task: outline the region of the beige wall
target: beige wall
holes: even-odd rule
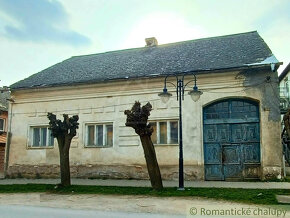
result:
[[[48,124],[47,112],[54,112],[60,119],[63,113],[78,114],[80,124],[77,135],[73,140],[70,152],[72,171],[73,176],[86,177],[142,178],[147,178],[147,172],[142,148],[138,137],[130,127],[125,127],[125,119],[124,110],[130,109],[135,100],[139,100],[143,104],[149,101],[153,107],[150,120],[178,119],[178,106],[173,87],[169,85],[168,88],[174,95],[167,104],[163,104],[157,95],[163,88],[163,78],[150,79],[128,80],[98,84],[35,89],[18,91],[12,91],[12,98],[16,99],[13,104],[11,132],[12,136],[9,160],[8,176],[16,176],[35,177],[35,172],[42,177],[58,176],[58,166],[59,162],[58,149],[56,141],[53,148],[44,149],[27,147],[30,126]],[[204,179],[203,158],[203,137],[202,108],[210,103],[224,98],[239,97],[251,98],[260,102],[263,101],[263,93],[262,89],[255,87],[244,89],[245,77],[238,72],[197,75],[198,88],[205,91],[198,102],[193,102],[186,92],[183,104],[183,127],[184,149],[185,179]],[[280,175],[281,157],[280,132],[280,122],[270,120],[268,115],[270,108],[263,108],[260,103],[261,129],[261,149],[262,179],[267,175]],[[113,122],[114,128],[114,147],[102,148],[84,148],[85,132],[85,124],[89,122]],[[156,146],[157,157],[163,177],[168,179],[177,178],[178,174],[178,146],[172,145]],[[187,89],[191,90],[192,82]],[[193,78],[187,77],[187,81]]]

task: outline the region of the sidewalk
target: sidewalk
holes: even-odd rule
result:
[[[219,188],[236,188],[257,189],[290,189],[290,182],[236,182],[214,181],[185,181],[184,187],[199,187],[214,188],[212,187]],[[151,187],[150,180],[114,180],[108,179],[104,180],[98,179],[72,179],[72,185],[86,185],[109,186],[120,186],[143,187]],[[0,184],[27,184],[31,183],[36,184],[59,184],[61,179],[1,179]],[[164,187],[178,187],[178,181],[163,181]]]

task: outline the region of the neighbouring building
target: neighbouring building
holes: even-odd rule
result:
[[[4,175],[4,168],[5,150],[7,137],[8,123],[8,103],[7,98],[9,98],[9,92],[4,88],[6,87],[2,88],[0,86],[0,177],[3,177]]]
[[[79,127],[77,135],[72,142],[70,153],[71,172],[73,177],[86,178],[118,178],[147,179],[148,175],[143,152],[139,138],[131,128],[125,126],[124,110],[130,109],[136,100],[144,104],[149,101],[153,106],[150,121],[156,130],[152,136],[163,179],[178,179],[178,103],[175,96],[166,104],[162,103],[158,96],[163,88],[165,75],[196,73],[198,88],[204,92],[198,102],[193,102],[186,92],[183,104],[183,135],[185,180],[236,180],[281,178],[282,152],[280,135],[281,131],[277,70],[280,64],[267,45],[257,32],[244,33],[158,45],[157,39],[147,39],[144,47],[73,57],[46,69],[12,85],[11,92],[14,102],[11,102],[11,131],[12,135],[7,166],[7,177],[59,177],[59,159],[57,143],[49,134],[47,112],[53,112],[61,119],[62,114],[79,115]],[[176,88],[168,84],[168,89],[172,94]],[[189,81],[194,78],[188,74],[184,80]],[[171,76],[168,81],[174,82],[175,77]],[[190,82],[188,90],[193,86]]]
[[[281,114],[282,128],[284,128],[283,117],[290,107],[290,63],[289,63],[279,76],[279,80],[280,100],[280,106]],[[282,131],[283,143],[283,151],[285,162],[286,169],[285,171],[289,176],[290,172],[290,166],[289,168],[290,162],[290,144],[288,141],[287,143],[288,139],[286,136],[285,131]]]
[[[285,69],[282,72],[279,76],[279,80],[280,98],[280,106],[282,117],[284,113],[285,114],[290,106],[290,62]]]

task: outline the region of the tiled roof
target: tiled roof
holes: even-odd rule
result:
[[[7,111],[8,107],[8,103],[7,99],[10,98],[10,93],[6,91],[0,91],[0,111]]]
[[[123,50],[114,51],[96,54],[72,57],[16,83],[11,86],[13,89],[39,87],[56,86],[69,85],[83,83],[92,83],[112,80],[134,78],[160,76],[174,73],[178,73],[194,71],[203,71],[235,68],[263,64],[269,64],[274,61],[278,62],[267,45],[256,31],[244,33],[186,41],[160,45],[151,47],[145,47]]]

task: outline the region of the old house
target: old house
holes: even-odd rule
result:
[[[278,90],[278,76],[276,71],[280,64],[264,41],[257,32],[244,33],[158,45],[157,40],[148,40],[145,47],[73,57],[46,69],[12,85],[11,120],[11,138],[7,175],[11,177],[59,177],[59,161],[57,143],[49,134],[47,112],[56,113],[59,118],[65,113],[72,115],[78,113],[80,125],[77,136],[73,139],[70,154],[72,176],[84,178],[130,178],[141,179],[148,178],[143,151],[138,137],[130,127],[126,127],[124,110],[129,109],[137,99],[143,104],[149,101],[154,106],[149,120],[156,130],[152,136],[163,179],[178,179],[178,103],[174,95],[165,105],[157,95],[162,91],[166,75],[185,74],[185,81],[193,80],[191,73],[195,73],[198,87],[203,93],[198,102],[192,102],[186,91],[183,103],[183,135],[185,180],[235,180],[281,178],[282,152],[280,137],[281,129]],[[175,87],[167,86],[168,90],[174,94]],[[169,77],[168,81],[174,82],[175,77]],[[188,91],[193,86],[189,84]]]

